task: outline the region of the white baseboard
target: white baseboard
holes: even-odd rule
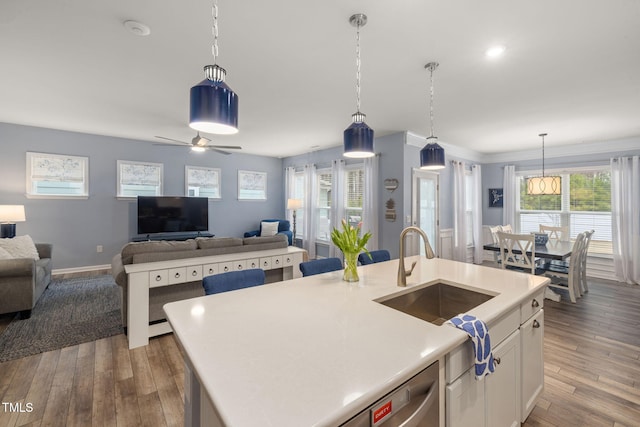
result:
[[[107,264],[105,265],[100,265],[88,266],[68,268],[58,269],[53,269],[52,272],[53,275],[80,273],[96,271],[101,270],[111,270],[111,264]]]

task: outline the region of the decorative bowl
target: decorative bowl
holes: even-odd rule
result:
[[[539,246],[543,246],[547,244],[549,238],[548,234],[544,233],[534,233],[535,237],[535,245]]]

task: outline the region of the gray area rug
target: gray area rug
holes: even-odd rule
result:
[[[0,362],[58,349],[123,333],[120,309],[120,289],[115,283],[111,274],[97,277],[53,280],[41,296],[33,310],[30,319],[19,320],[19,316],[12,320],[0,337]]]

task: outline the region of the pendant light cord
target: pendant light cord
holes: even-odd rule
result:
[[[430,137],[433,138],[434,136],[434,91],[433,76],[434,66],[430,66],[430,108],[429,112],[430,116]]]
[[[548,134],[544,133],[543,134],[539,134],[539,135],[542,139],[542,176],[544,179],[545,175],[545,164],[544,145],[544,137]]]
[[[216,1],[214,0],[212,7],[212,13],[213,23],[212,28],[213,42],[212,46],[213,64],[215,65],[217,64],[218,50],[218,7]]]
[[[361,26],[359,22],[356,27],[357,27],[356,36],[356,109],[357,113],[360,113],[360,108],[361,102],[360,97],[361,87],[360,83],[361,75],[361,70],[360,47],[360,28]]]

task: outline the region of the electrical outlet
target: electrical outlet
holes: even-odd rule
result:
[[[102,253],[103,251],[103,246],[101,245],[97,245],[96,249],[97,253]]]

